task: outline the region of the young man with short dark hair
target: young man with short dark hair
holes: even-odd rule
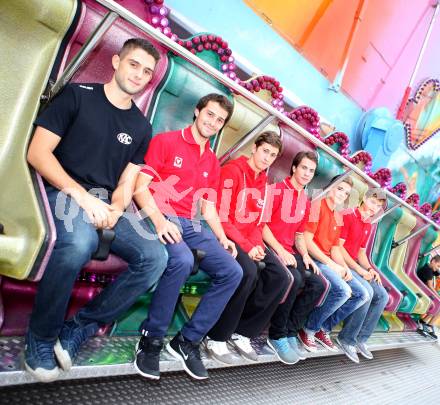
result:
[[[372,359],[373,355],[368,349],[366,342],[373,332],[388,301],[388,294],[382,285],[380,276],[372,266],[366,254],[366,248],[371,232],[371,219],[383,208],[386,198],[380,189],[368,189],[359,207],[344,215],[344,222],[340,237],[340,249],[345,263],[352,271],[353,278],[357,279],[368,293],[368,300],[349,315],[344,321],[344,325],[337,338],[339,344],[348,358],[357,363],[359,362],[357,350],[367,359]]]
[[[268,189],[266,171],[281,152],[282,144],[279,135],[271,131],[265,131],[258,136],[253,146],[251,157],[242,156],[226,163],[222,168],[218,205],[220,214],[226,233],[237,245],[237,260],[243,270],[243,279],[217,322],[209,332],[207,343],[208,352],[216,359],[224,363],[233,364],[234,360],[227,346],[227,341],[238,350],[241,355],[253,361],[257,361],[257,355],[250,343],[250,338],[257,337],[268,323],[288,287],[288,275],[274,254],[264,246],[262,235],[264,224],[262,220]],[[258,265],[259,261],[265,266],[262,270]]]
[[[28,161],[44,179],[49,205],[54,216],[57,238],[54,249],[39,285],[26,339],[25,356],[25,368],[38,380],[46,382],[56,379],[60,372],[58,364],[65,370],[69,369],[83,342],[96,333],[100,326],[110,323],[123,314],[135,301],[137,297],[155,284],[165,268],[166,258],[160,243],[152,237],[146,239],[133,228],[133,221],[143,233],[151,233],[142,221],[123,212],[131,202],[135,181],[151,138],[151,125],[132,100],[151,80],[160,54],[147,40],[134,38],[125,42],[119,54],[112,57],[114,74],[110,82],[104,84],[68,84],[35,121],[36,129],[28,150]],[[109,249],[128,263],[128,269],[68,321],[64,322],[67,307],[75,281],[81,269],[91,258],[98,246],[97,229],[113,229],[116,236]],[[74,218],[69,215],[69,222],[64,222],[66,206]]]
[[[195,379],[209,378],[200,356],[200,342],[217,320],[242,278],[242,270],[234,258],[236,254],[235,245],[226,236],[216,210],[217,191],[220,177],[219,161],[209,146],[209,139],[219,133],[232,113],[232,105],[224,95],[211,94],[202,98],[195,109],[193,124],[185,129],[159,134],[154,137],[145,158],[145,165],[138,179],[135,201],[151,220],[161,241],[165,244],[169,257],[167,267],[154,293],[147,318],[141,325],[142,336],[138,344],[134,365],[139,374],[150,379],[159,379],[159,356],[182,286],[190,275],[194,262],[192,250],[197,249],[205,251],[205,255],[199,265],[212,279],[210,288],[203,296],[191,318],[182,329],[166,346],[167,351],[181,361],[186,372]],[[205,228],[197,217],[199,209],[211,230]]]
[[[297,341],[297,336],[325,289],[324,282],[319,274],[319,270],[309,255],[305,243],[303,234],[310,214],[310,202],[304,189],[313,179],[318,162],[316,153],[303,151],[296,154],[292,162],[290,176],[279,183],[272,185],[273,191],[272,207],[269,208],[270,216],[264,219],[268,222],[263,230],[263,239],[274,251],[291,272],[295,281],[284,303],[279,305],[271,319],[269,331],[268,344],[276,353],[280,361],[289,363],[293,360],[305,359],[303,351]]]

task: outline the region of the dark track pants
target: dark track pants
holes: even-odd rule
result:
[[[239,286],[225,308],[220,318],[208,334],[209,338],[219,341],[226,341],[235,332],[250,338],[258,336],[268,324],[271,317],[285,293],[289,282],[288,276],[276,257],[272,252],[266,249],[266,255],[264,261],[266,266],[263,270],[259,271],[255,262],[237,245],[238,254],[236,259],[243,269],[243,278]]]
[[[285,302],[279,305],[272,317],[268,335],[272,339],[279,339],[283,337],[297,336],[298,332],[304,325],[310,312],[312,311],[324,292],[325,286],[320,276],[306,270],[301,255],[295,253],[295,258],[297,262],[297,268],[290,266],[288,267],[294,277],[295,281]]]

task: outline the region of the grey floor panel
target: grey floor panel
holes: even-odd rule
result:
[[[164,374],[159,382],[150,382],[138,376],[111,377],[96,379],[61,381],[50,384],[30,384],[6,387],[0,391],[0,401],[1,405],[22,403],[43,404],[208,404],[386,404],[438,403],[440,394],[440,345],[427,345],[402,349],[392,349],[375,352],[375,359],[371,361],[362,360],[358,366],[341,355],[329,357],[311,358],[292,366],[285,366],[278,363],[268,363],[259,365],[210,370],[210,380],[198,382],[192,380],[182,372]]]

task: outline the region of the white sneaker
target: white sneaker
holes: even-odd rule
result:
[[[207,338],[205,344],[206,342],[206,347],[208,354],[216,360],[226,364],[234,364],[234,356],[230,352],[227,346],[226,341],[217,341]]]
[[[229,341],[238,351],[242,356],[250,360],[254,361],[258,361],[258,356],[257,354],[251,345],[250,340],[250,339],[244,336],[234,333],[231,337],[230,341]]]

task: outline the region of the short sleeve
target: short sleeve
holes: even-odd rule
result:
[[[150,176],[155,180],[160,180],[158,175],[163,167],[166,160],[166,147],[163,136],[159,135],[152,139],[146,152],[144,159],[145,164],[141,171],[141,172]]]
[[[350,215],[345,215],[343,218],[344,223],[340,232],[340,239],[346,241],[349,236],[351,228],[351,224],[352,222],[351,220],[352,216]]]
[[[40,126],[52,132],[61,137],[63,137],[71,125],[77,114],[79,107],[79,96],[73,85],[67,85],[51,102],[47,107],[34,122],[34,126]]]
[[[145,163],[144,162],[144,158],[147,152],[151,139],[151,126],[148,122],[148,124],[145,129],[145,135],[143,138],[141,143],[138,148],[135,152],[130,162],[137,165]]]
[[[317,230],[318,226],[318,221],[309,221],[305,224],[304,228],[304,232],[309,232],[313,234],[315,234]]]

